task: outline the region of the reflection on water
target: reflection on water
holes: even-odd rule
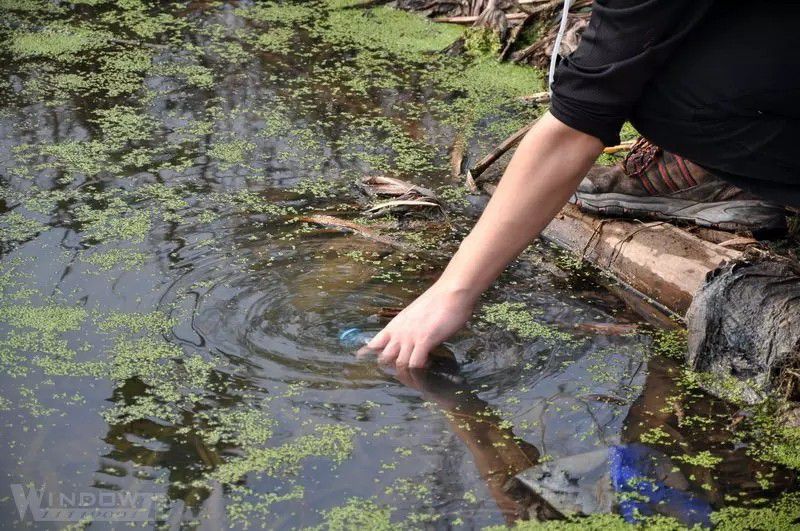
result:
[[[677,486],[718,507],[754,496],[769,498],[794,485],[794,476],[748,457],[746,445],[732,442],[730,424],[738,412],[707,397],[687,396],[662,358],[651,358],[651,337],[615,287],[537,243],[484,299],[485,307],[520,309],[547,333],[526,339],[478,317],[448,345],[460,365],[456,373],[393,373],[341,349],[335,338],[344,327],[379,328],[385,308],[406,305],[435,278],[481,202],[450,180],[449,150],[464,139],[472,159],[538,111],[516,100],[540,83],[535,72],[429,54],[450,42],[460,30],[421,23],[391,11],[342,9],[347,2],[149,4],[144,2],[1,2],[2,64],[0,127],[0,375],[1,467],[8,483],[26,484],[66,493],[126,491],[167,495],[150,524],[298,528],[345,521],[371,527],[389,519],[416,527],[477,527],[524,518],[562,518],[558,497],[514,478],[522,470],[638,441],[649,441],[661,453],[677,458],[707,451],[720,462],[711,467],[675,459]],[[434,188],[446,202],[446,218],[419,221],[404,216],[361,219],[366,199],[355,185],[361,175],[389,174]],[[303,223],[298,217],[322,213],[357,220],[409,243],[408,253],[365,238]],[[11,494],[0,494],[0,518],[5,528],[20,522]]]

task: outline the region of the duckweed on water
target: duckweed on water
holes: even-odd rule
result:
[[[283,25],[292,26],[306,22],[312,19],[318,11],[312,6],[300,4],[288,4],[284,3],[280,4],[272,2],[266,2],[248,6],[238,7],[234,10],[235,14],[245,19],[263,23],[275,23]]]
[[[654,333],[653,337],[654,353],[678,360],[685,359],[688,347],[688,332],[683,328],[672,330],[659,330]]]
[[[709,451],[705,450],[693,455],[686,454],[672,457],[674,459],[695,466],[707,468],[713,468],[722,461],[722,458],[712,455]]]
[[[13,35],[8,45],[11,52],[19,59],[44,58],[62,61],[75,61],[86,51],[103,47],[109,39],[108,34],[84,28],[57,24],[53,24],[35,32],[18,32]]]
[[[335,464],[340,463],[349,456],[353,448],[353,442],[356,432],[351,426],[327,424],[317,426],[312,434],[301,436],[278,447],[250,449],[244,457],[232,459],[220,465],[209,477],[225,483],[233,483],[250,473],[271,476],[282,474],[292,474],[298,472],[306,459],[317,457],[327,458]]]
[[[381,7],[369,10],[345,9],[338,8],[337,1],[333,0],[334,8],[327,19],[314,26],[313,32],[328,42],[349,48],[372,49],[390,53],[408,59],[419,60],[421,53],[442,51],[462,35],[463,29],[455,25],[437,24],[418,16],[387,7]]]
[[[328,510],[324,512],[324,524],[311,529],[322,531],[348,531],[358,529],[367,529],[377,531],[391,531],[403,528],[391,522],[391,509],[377,505],[374,501],[360,498],[350,498],[345,505]]]
[[[40,233],[46,231],[49,227],[40,222],[23,215],[18,212],[10,212],[0,216],[0,242],[19,242],[27,240]]]
[[[523,339],[540,339],[550,342],[568,343],[575,340],[570,334],[560,332],[549,326],[536,321],[534,312],[527,309],[524,303],[503,302],[484,306],[481,316],[482,321],[496,325],[515,334]]]
[[[99,141],[80,141],[71,140],[60,143],[39,146],[39,153],[43,156],[53,158],[52,162],[46,162],[38,167],[43,168],[64,169],[68,178],[75,174],[81,174],[88,177],[96,175],[104,171],[114,172],[119,171],[118,167],[111,163],[109,159],[109,146]]]
[[[79,205],[74,212],[75,220],[81,223],[85,237],[98,242],[104,242],[124,240],[136,243],[142,242],[151,229],[151,213],[145,210],[135,210],[131,208],[121,199],[117,197],[112,197],[105,208],[93,208],[87,205]]]
[[[212,145],[208,152],[208,156],[219,161],[221,169],[229,169],[231,166],[245,164],[246,156],[257,146],[251,142],[241,139],[238,139],[225,142],[218,142]]]

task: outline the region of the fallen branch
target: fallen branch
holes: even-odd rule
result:
[[[450,153],[451,177],[454,179],[458,178],[462,173],[462,169],[466,147],[466,143],[463,135],[459,133],[454,140]]]
[[[435,22],[442,23],[465,24],[472,24],[478,20],[481,17],[472,15],[469,16],[436,17],[432,19]],[[510,13],[504,15],[508,21],[524,20],[528,16],[528,13]]]
[[[529,2],[518,1],[520,8],[530,15],[539,14],[539,13],[552,11],[563,5],[563,0],[546,0],[535,2],[527,1]],[[535,4],[535,7],[529,8],[521,6]]]
[[[536,120],[530,124],[524,126],[509,137],[478,162],[468,171],[466,176],[468,186],[470,182],[474,185],[482,173],[492,164],[520,141],[536,122]]]
[[[378,216],[388,211],[399,209],[408,211],[409,207],[420,207],[425,209],[430,208],[440,208],[439,203],[432,201],[417,199],[411,199],[407,200],[392,200],[374,204],[365,211],[372,216]]]
[[[409,199],[428,198],[432,200],[436,200],[436,194],[431,190],[412,183],[391,177],[381,176],[367,176],[362,178],[361,183],[361,187],[368,195],[377,196],[381,195],[404,199]]]
[[[549,91],[543,91],[545,92],[540,92],[529,95],[524,96],[519,99],[526,102],[538,104],[549,103],[551,98]]]
[[[499,56],[499,60],[501,61],[505,60],[508,54],[518,39],[521,32],[533,22],[536,17],[532,14],[529,13],[527,17],[519,24],[513,28]]]
[[[338,229],[352,232],[371,240],[405,251],[409,251],[409,246],[397,240],[382,235],[363,225],[347,220],[327,215],[312,215],[310,216],[303,216],[299,218],[300,221],[327,227],[333,227]]]
[[[608,154],[613,154],[624,151],[629,151],[632,147],[635,141],[628,141],[622,143],[618,145],[606,147],[604,148],[603,153]]]

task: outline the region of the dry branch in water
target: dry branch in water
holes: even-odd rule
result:
[[[635,143],[634,141],[627,141],[615,146],[604,147],[603,153],[608,154],[613,154],[624,151],[629,151]]]
[[[530,124],[524,126],[517,131],[505,140],[488,154],[474,165],[467,173],[467,184],[477,190],[475,184],[482,173],[505,153],[519,142],[532,127],[536,123],[535,121]]]
[[[539,104],[549,103],[551,98],[549,92],[545,91],[543,92],[538,92],[530,95],[524,96],[520,99],[523,101],[532,103]]]
[[[367,176],[362,178],[361,183],[361,188],[369,195],[374,197],[381,196],[388,196],[400,199],[418,199],[425,198],[435,200],[437,195],[431,190],[427,188],[395,178],[383,176]]]
[[[309,216],[303,216],[298,219],[301,221],[307,223],[336,228],[342,230],[352,232],[373,241],[380,243],[405,251],[409,250],[409,246],[395,239],[380,234],[368,227],[348,220],[327,215],[313,215]]]

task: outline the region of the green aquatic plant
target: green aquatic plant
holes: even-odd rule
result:
[[[53,107],[64,105],[74,95],[86,95],[92,86],[90,79],[80,74],[72,73],[50,73],[42,72],[39,76],[30,78],[25,82],[23,94],[31,101],[38,101]]]
[[[122,49],[109,52],[101,56],[99,70],[88,77],[89,83],[94,90],[103,92],[112,98],[141,91],[146,72],[151,69],[153,52],[147,49]],[[159,67],[168,70],[167,66],[159,65]]]
[[[50,167],[64,170],[68,175],[80,174],[88,177],[96,175],[104,171],[116,172],[120,169],[109,161],[110,146],[96,140],[86,141],[69,140],[60,143],[39,145],[39,152],[42,156],[50,157],[51,161],[44,163],[41,167]]]
[[[76,61],[90,51],[105,46],[110,38],[107,33],[78,26],[55,23],[44,27],[38,31],[19,31],[13,34],[8,44],[10,51],[18,59],[22,60],[40,58],[69,62]]]
[[[56,304],[38,306],[21,304],[0,305],[0,321],[16,328],[31,329],[47,334],[57,334],[80,329],[87,316],[87,311],[81,307],[68,306]]]
[[[708,450],[704,450],[692,455],[686,454],[674,456],[673,459],[684,462],[690,465],[707,468],[714,468],[717,464],[721,463],[723,459],[710,453]]]
[[[189,63],[165,62],[154,65],[150,72],[154,75],[169,77],[173,77],[180,80],[191,87],[206,89],[211,89],[214,85],[214,75],[212,70],[202,65]]]
[[[255,149],[256,145],[244,139],[235,139],[230,141],[220,142],[215,142],[207,152],[208,156],[213,159],[219,161],[221,169],[227,169],[235,165],[242,165],[246,162],[246,157]]]
[[[775,399],[767,399],[756,405],[751,407],[752,417],[747,424],[747,428],[741,437],[752,442],[748,451],[752,455],[761,460],[780,464],[794,470],[800,470],[800,427],[786,422],[785,411],[788,406]]]
[[[292,215],[297,213],[296,209],[278,204],[277,204],[264,195],[248,190],[239,190],[241,191],[216,193],[208,195],[209,204],[219,207],[231,207],[243,214],[264,214],[278,216]]]
[[[475,27],[467,29],[464,33],[464,41],[465,49],[470,53],[477,56],[497,57],[502,49],[502,43],[499,35],[493,29],[485,27]]]
[[[650,445],[668,444],[673,442],[673,437],[660,426],[656,426],[649,429],[641,434],[639,438],[640,442]]]
[[[335,198],[342,188],[341,184],[334,181],[321,178],[316,179],[302,179],[290,189],[295,193],[303,195],[307,195],[319,199],[330,199]]]
[[[688,334],[686,329],[682,328],[678,328],[673,330],[658,330],[653,335],[653,347],[655,353],[661,355],[674,359],[683,360],[686,356],[688,348]]]
[[[249,449],[264,445],[272,436],[276,421],[264,410],[253,407],[216,409],[203,414],[207,419],[211,427],[202,431],[202,435],[207,444],[214,446],[221,443],[228,444],[233,444],[239,447]]]
[[[559,342],[566,343],[574,341],[574,337],[567,333],[558,331],[552,327],[537,321],[535,312],[528,310],[524,303],[503,302],[484,306],[481,316],[482,320],[509,331],[524,339],[540,339],[550,342]]]
[[[790,493],[782,496],[775,502],[764,507],[755,508],[737,507],[727,507],[711,514],[711,520],[716,531],[738,531],[742,530],[755,531],[782,531],[797,530],[800,517],[800,493]]]
[[[0,242],[19,242],[27,240],[42,232],[47,231],[49,227],[16,211],[13,211],[0,215]]]
[[[340,463],[350,455],[356,433],[354,429],[346,425],[325,424],[316,427],[312,434],[300,436],[280,446],[275,447],[250,449],[245,456],[226,461],[210,474],[210,478],[226,483],[235,483],[250,472],[271,476],[294,473],[298,471],[303,461],[312,457],[325,457],[336,463]]]
[[[327,18],[323,18],[314,25],[312,33],[331,44],[364,49],[372,49],[390,53],[407,59],[418,60],[421,53],[441,51],[462,35],[463,29],[455,25],[437,24],[426,19],[403,11],[387,7],[381,7],[365,10],[342,9],[341,2],[328,2],[331,7]]]
[[[61,6],[56,5],[49,1],[45,0],[0,0],[0,12],[7,13],[13,11],[19,11],[28,13],[43,14],[55,14],[61,12],[62,10]]]
[[[391,522],[392,508],[377,505],[374,501],[361,498],[351,498],[343,505],[323,512],[324,523],[309,530],[322,531],[352,531],[358,529],[368,529],[372,531],[390,531],[399,529],[403,527]]]
[[[272,506],[277,503],[295,500],[302,500],[306,490],[300,485],[293,486],[289,491],[284,493],[278,492],[259,493],[249,488],[239,485],[227,486],[230,490],[229,499],[225,505],[226,513],[230,522],[235,524],[239,524],[246,529],[259,522],[262,527],[269,527],[266,518],[273,514]]]
[[[132,142],[138,142],[150,139],[157,125],[157,121],[142,110],[128,106],[117,105],[108,109],[102,109],[95,111],[96,117],[94,121],[100,128],[103,135],[103,143],[110,148],[119,149]]]
[[[183,18],[177,18],[171,14],[163,11],[155,12],[151,7],[141,0],[115,0],[112,4],[115,9],[101,13],[100,21],[109,25],[117,25],[130,32],[137,37],[144,39],[151,39],[164,33],[176,33],[189,26],[189,22]]]
[[[279,27],[277,28],[271,28],[263,32],[258,32],[254,35],[251,33],[244,35],[243,39],[254,47],[258,51],[266,52],[287,54],[291,52],[292,48],[291,44],[296,35],[295,31],[290,28]]]
[[[245,19],[257,22],[266,23],[280,24],[288,26],[295,26],[308,21],[315,17],[318,12],[312,5],[280,3],[272,2],[265,2],[257,4],[239,7],[233,11],[236,15]]]
[[[73,211],[74,219],[81,224],[82,232],[85,238],[99,242],[106,242],[123,240],[138,243],[143,241],[149,232],[152,224],[150,212],[131,208],[119,197],[113,196],[107,199],[107,204],[105,208],[94,208],[85,204],[77,206]]]
[[[88,312],[80,306],[67,306],[57,303],[35,305],[25,302],[8,302],[0,305],[0,321],[11,328],[6,337],[0,338],[0,367],[5,373],[15,377],[27,375],[34,366],[38,368],[48,375],[62,375],[79,376],[97,374],[98,367],[93,364],[76,362],[76,353],[61,335],[80,330]]]

